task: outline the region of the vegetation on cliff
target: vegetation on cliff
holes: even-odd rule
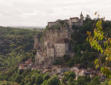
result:
[[[27,60],[28,58],[32,58],[32,59],[34,58],[33,51],[33,38],[38,32],[37,30],[27,30],[27,29],[4,28],[4,27],[0,27],[0,85],[101,85],[100,78],[96,76],[95,76],[91,78],[89,76],[83,76],[81,77],[80,75],[77,80],[74,80],[76,76],[74,72],[66,72],[63,74],[63,77],[61,79],[59,79],[59,75],[54,75],[53,76],[48,74],[48,73],[42,73],[38,71],[35,71],[35,70],[32,71],[31,70],[18,70],[18,67],[17,67],[19,63],[24,61]],[[62,64],[61,61],[59,61],[59,64],[67,65],[67,66],[75,66],[78,65],[80,68],[95,68],[94,64],[94,61],[96,62],[96,67],[101,67],[101,71],[106,75],[106,77],[108,77],[108,80],[106,80],[106,82],[102,83],[102,85],[108,85],[109,82],[107,82],[107,81],[109,81],[110,77],[109,75],[110,72],[106,69],[107,65],[109,66],[110,64],[109,60],[110,60],[110,52],[109,52],[110,50],[107,51],[107,49],[109,49],[110,44],[110,38],[105,38],[105,39],[103,39],[105,37],[103,36],[103,38],[102,37],[100,37],[100,35],[97,34],[98,31],[94,31],[97,35],[96,35],[96,38],[100,39],[100,40],[96,40],[99,41],[100,46],[101,44],[103,44],[103,42],[100,42],[102,38],[102,41],[104,41],[105,40],[109,42],[106,42],[105,46],[108,48],[105,48],[105,52],[106,52],[106,54],[104,55],[105,57],[103,57],[102,61],[103,63],[108,62],[108,64],[107,65],[104,64],[106,66],[102,66],[102,68],[97,61],[99,61],[99,60],[97,60],[95,61],[96,58],[98,56],[104,52],[99,50],[101,50],[100,47],[98,48],[98,45],[96,45],[96,47],[94,47],[96,43],[92,45],[91,43],[94,43],[91,40],[90,43],[86,39],[89,36],[86,34],[87,31],[93,32],[95,25],[96,24],[97,20],[92,20],[90,18],[86,18],[86,20],[84,21],[84,25],[83,26],[79,26],[79,27],[73,26],[72,29],[73,29],[73,32],[71,37],[71,46],[74,49],[72,50],[75,53],[75,55],[69,59],[68,59],[68,56],[64,56],[64,62],[62,61]],[[111,21],[103,21],[102,27],[104,28],[102,29],[101,33],[103,33],[104,32],[104,34],[106,37],[111,37]],[[94,48],[91,48],[90,45],[91,44],[92,47],[94,47]],[[97,27],[97,28],[100,28],[100,27]],[[106,55],[106,54],[109,54],[109,55]],[[96,49],[98,50],[97,52]],[[100,24],[99,26],[101,26]],[[94,36],[92,38],[94,38]],[[91,38],[89,37],[89,39]],[[94,48],[96,48],[95,50]],[[100,37],[100,38],[97,37]],[[103,60],[106,59],[106,60]]]
[[[109,85],[111,84],[111,79],[110,81],[111,77],[111,38],[108,36],[104,34],[102,26],[102,20],[99,20],[96,25],[96,29],[95,27],[94,31],[92,35],[91,32],[87,32],[88,36],[88,38],[87,38],[92,48],[96,49],[99,53],[99,55],[97,59],[95,60],[95,64],[96,66],[95,67],[100,70],[100,72],[106,76],[108,80]]]

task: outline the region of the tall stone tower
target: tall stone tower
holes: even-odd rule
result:
[[[82,20],[84,20],[84,17],[81,11],[80,18]]]
[[[81,11],[80,18],[80,22],[81,24],[79,25],[83,25],[84,17]]]

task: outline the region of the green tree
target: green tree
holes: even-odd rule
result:
[[[110,81],[111,77],[111,69],[110,71],[111,67],[111,38],[107,36],[106,37],[103,31],[102,24],[102,20],[98,20],[97,24],[96,22],[96,27],[93,32],[94,33],[88,32],[87,31],[88,36],[87,40],[88,40],[92,48],[93,48],[99,52],[99,54],[96,60],[95,61],[96,68],[100,69],[100,72],[106,76],[108,80],[109,79]]]
[[[89,84],[88,82],[88,85],[100,85],[100,78],[97,76],[93,78],[92,79]]]
[[[77,80],[77,81],[76,85],[87,85],[90,81],[90,77],[88,76],[79,76]]]
[[[57,76],[54,76],[52,77],[48,80],[46,85],[60,85],[60,81]]]
[[[66,83],[70,84],[73,84],[73,82],[76,76],[74,72],[65,72],[63,76],[62,81],[63,84],[68,84]]]

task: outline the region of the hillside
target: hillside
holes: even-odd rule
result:
[[[53,22],[54,24],[51,23],[51,24],[48,24],[47,28],[40,34],[35,37],[34,41],[34,48],[35,48],[37,52],[36,53],[35,60],[36,66],[42,65],[42,67],[47,67],[54,64],[57,65],[67,66],[70,67],[77,66],[77,65],[81,68],[93,68],[93,62],[95,59],[97,55],[96,50],[95,52],[92,48],[91,50],[89,43],[86,40],[87,37],[86,32],[88,31],[92,31],[94,27],[93,24],[97,22],[94,20],[85,20],[83,25],[79,25],[80,22],[77,22],[80,20],[75,20],[75,18],[71,18],[73,21],[71,25],[65,20],[61,20],[54,22]],[[48,59],[48,63],[47,61]],[[70,23],[70,20],[69,21]],[[52,24],[52,27],[51,25]]]
[[[13,85],[101,85],[101,81],[103,81],[105,80],[100,78],[96,75],[93,75],[91,78],[90,75],[80,76],[79,75],[77,80],[76,77],[76,73],[69,70],[70,71],[66,72],[63,73],[61,78],[58,76],[61,74],[54,75],[50,75],[50,71],[48,74],[47,72],[45,73],[40,72],[39,69],[34,70],[32,71],[31,69],[21,70],[18,69],[18,65],[21,63],[23,63],[27,60],[31,58],[33,63],[33,64],[38,65],[34,62],[36,61],[37,63],[35,56],[35,50],[33,50],[33,47],[36,46],[36,52],[38,48],[41,50],[46,51],[41,48],[37,47],[39,43],[40,45],[40,47],[43,41],[43,37],[45,41],[52,41],[52,44],[59,43],[58,40],[62,42],[62,39],[66,39],[66,37],[60,35],[60,37],[56,36],[57,39],[53,39],[53,42],[51,36],[52,35],[56,35],[55,31],[54,30],[59,33],[60,31],[61,35],[63,33],[64,35],[64,26],[63,22],[62,25],[60,24],[61,25],[63,29],[58,29],[59,25],[58,27],[56,24],[52,30],[51,26],[50,28],[46,27],[47,28],[42,31],[42,35],[40,29],[39,31],[34,29],[34,30],[25,29],[11,28],[4,27],[0,27],[0,70],[0,80],[2,85],[12,85],[13,82]],[[85,69],[85,70],[89,69],[93,69],[98,75],[98,71],[96,70],[95,69],[94,65],[94,61],[97,57],[99,54],[97,51],[90,47],[90,44],[86,40],[87,36],[86,32],[89,31],[93,31],[95,27],[97,20],[93,20],[89,18],[87,18],[83,21],[83,25],[79,26],[73,25],[71,31],[70,33],[69,31],[70,37],[70,43],[71,49],[70,51],[75,54],[73,56],[69,57],[71,55],[67,55],[63,56],[62,54],[58,56],[62,56],[64,58],[60,59],[60,58],[53,63],[56,67],[56,65],[61,65],[64,67],[73,67],[75,66],[81,69]],[[103,30],[106,36],[111,37],[111,21],[103,21]],[[41,34],[40,38],[40,42],[35,45],[34,44],[34,37],[35,35],[39,35]],[[47,60],[46,65],[48,62]],[[50,32],[47,31],[51,30],[50,31]],[[50,47],[51,46],[47,47],[50,48]],[[56,30],[59,30],[59,32],[58,31]]]
[[[2,71],[2,68],[8,68],[12,66],[16,65],[22,61],[25,60],[30,57],[34,57],[32,55],[33,45],[34,40],[33,42],[33,40],[34,36],[40,31],[36,30],[22,29],[16,28],[4,27],[0,27],[0,68]]]

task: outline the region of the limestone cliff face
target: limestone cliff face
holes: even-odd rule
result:
[[[62,24],[58,22],[59,23],[55,25],[59,26],[57,28],[53,26],[50,28],[49,28],[42,33],[36,36],[35,39],[34,47],[37,51],[35,59],[35,64],[38,65],[45,65],[43,66],[47,65],[45,66],[49,65],[52,65],[54,61],[58,58],[62,58],[65,55],[70,55],[71,53],[70,38],[71,40],[71,31],[72,31],[69,25],[68,26],[66,22],[62,22]]]

